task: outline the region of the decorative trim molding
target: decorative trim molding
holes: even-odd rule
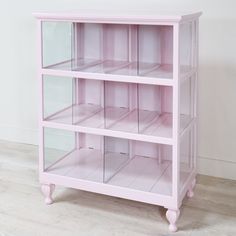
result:
[[[0,139],[12,142],[24,143],[29,144],[38,145],[38,130],[36,129],[32,129],[19,127],[4,125],[0,125]]]
[[[207,175],[217,177],[229,179],[236,180],[236,162],[229,161],[223,160],[219,160],[212,158],[199,156],[197,161],[198,171],[199,174]]]

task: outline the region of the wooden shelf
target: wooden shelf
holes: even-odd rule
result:
[[[45,119],[45,120],[50,128],[50,122],[57,123],[66,124],[85,127],[89,128],[102,129],[107,129],[116,131],[120,131],[124,132],[124,138],[126,137],[126,133],[137,133],[152,136],[167,138],[172,138],[172,113],[165,113],[161,114],[155,111],[139,110],[135,109],[130,111],[126,108],[114,107],[109,107],[105,109],[97,105],[91,104],[80,104],[78,105],[70,106],[52,115]],[[180,133],[190,124],[191,120],[190,116],[184,115],[180,115]]]
[[[57,175],[83,180],[90,181],[137,190],[171,196],[172,190],[172,168],[171,161],[164,161],[159,165],[157,158],[149,158],[141,156],[135,156],[123,165],[123,168],[117,170],[117,166],[115,162],[111,165],[105,165],[106,169],[104,171],[104,162],[111,154],[114,161],[114,155],[117,162],[124,162],[124,155],[116,153],[108,154],[104,159],[101,150],[81,149],[73,151],[45,170],[46,173]],[[188,176],[189,172],[187,168],[182,168],[182,172],[180,174],[180,186],[182,187]],[[103,176],[110,176],[107,181]],[[55,156],[56,152],[54,152]]]
[[[104,61],[91,59],[81,59],[77,60],[70,60],[45,67],[41,70],[43,74],[64,75],[70,76],[73,75],[77,75],[76,77],[99,80],[100,78],[97,74],[100,74],[102,80],[119,81],[124,82],[131,82],[162,85],[172,86],[173,73],[173,69],[172,65],[168,64],[161,65],[156,63],[146,63],[144,62],[140,63],[136,62],[116,61],[108,60]],[[197,70],[187,66],[180,66],[180,74],[181,80],[184,80],[192,75]],[[124,76],[123,79],[116,76],[120,75]],[[108,79],[105,78],[109,75]]]

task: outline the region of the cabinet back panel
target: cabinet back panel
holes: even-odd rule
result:
[[[133,153],[134,155],[138,155],[146,157],[157,158],[158,156],[158,144],[148,143],[147,142],[133,141]]]
[[[171,160],[172,153],[172,149],[170,145],[164,145],[153,143],[144,142],[138,141],[132,141],[133,145],[133,155],[137,155],[152,158],[159,158],[159,154],[160,156],[160,158],[164,160]]]
[[[161,90],[160,86],[146,85],[139,85],[139,109],[147,110],[152,111],[160,111],[161,105],[161,100],[160,102],[161,95],[160,97]]]
[[[173,64],[173,27],[171,26],[162,26],[161,29],[161,64]]]
[[[164,112],[172,113],[173,98],[173,94],[172,87],[164,86],[162,86],[161,89],[161,111]]]
[[[88,134],[82,134],[84,139],[84,143],[83,147],[86,148],[91,148],[99,150],[102,150],[103,148],[103,136]]]
[[[183,23],[185,24],[181,24],[180,29],[180,63],[181,65],[190,66],[191,64],[192,53],[193,33],[193,25],[190,23]]]
[[[105,84],[105,100],[106,106],[120,107],[124,107],[128,108],[129,106],[129,84],[125,83],[114,82],[106,81]]]
[[[77,26],[77,30],[78,58],[84,58],[101,59],[102,57],[102,25],[100,24],[93,24],[89,23],[87,24],[82,24],[84,25],[78,24]]]
[[[116,60],[127,61],[128,59],[128,51],[129,53],[128,47],[128,43],[129,29],[128,25],[110,25],[106,24],[108,25],[103,25],[103,43],[104,47],[103,50],[104,60]]]
[[[71,54],[72,50],[72,40],[71,36],[72,34],[71,30],[72,28],[72,24],[67,22],[43,22],[42,27],[42,41],[43,67],[44,67],[58,63],[62,62],[63,61],[70,60],[72,56]]]
[[[138,38],[139,44],[138,42],[139,47],[138,51],[139,57],[139,61],[141,62],[160,63],[161,61],[161,34],[160,27],[152,26],[148,26],[144,25],[146,26],[139,26],[138,31]]]
[[[85,80],[84,89],[85,99],[85,103],[90,103],[103,106],[102,102],[103,92],[103,81],[91,80]]]

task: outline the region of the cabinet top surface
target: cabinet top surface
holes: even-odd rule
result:
[[[171,22],[179,22],[193,19],[198,18],[201,14],[201,12],[184,12],[162,11],[149,10],[147,11],[126,11],[118,12],[120,11],[102,10],[75,10],[77,11],[57,12],[34,12],[33,14],[37,19],[46,20],[62,20],[67,21],[86,22],[117,23],[138,23],[147,22],[151,23],[166,22],[166,23]]]

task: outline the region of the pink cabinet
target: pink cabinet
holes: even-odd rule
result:
[[[177,231],[176,223],[179,215],[179,209],[186,194],[192,198],[196,173],[197,92],[198,48],[198,19],[201,13],[177,14],[170,15],[160,14],[122,14],[118,16],[113,14],[92,12],[69,13],[35,13],[38,24],[38,64],[40,107],[39,127],[40,131],[39,160],[40,180],[47,205],[52,203],[52,195],[55,185],[60,185],[158,205],[165,207],[170,231]]]

